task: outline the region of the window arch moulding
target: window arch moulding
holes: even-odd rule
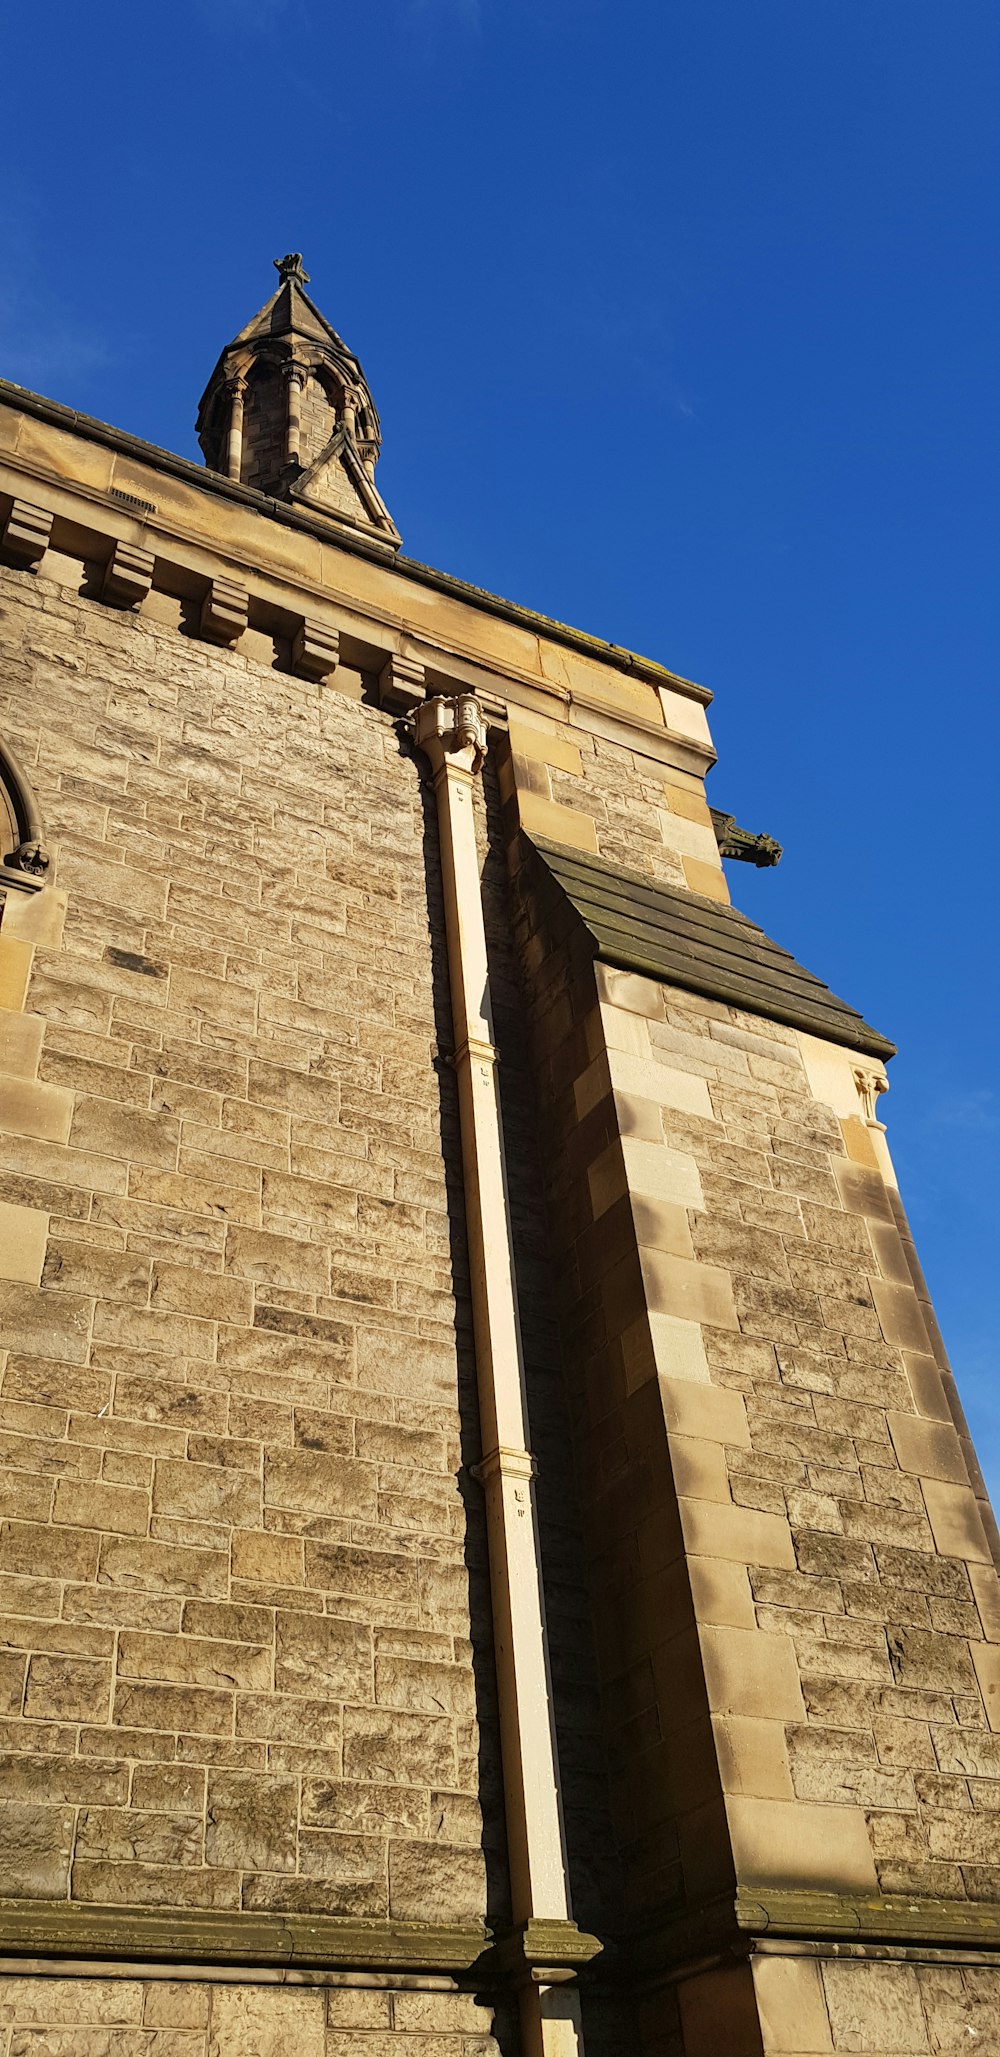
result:
[[[51,862],[39,806],[32,787],[14,750],[0,733],[0,908],[10,893],[33,893],[50,883]]]

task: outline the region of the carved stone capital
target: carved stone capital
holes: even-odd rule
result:
[[[23,566],[33,566],[39,564],[49,545],[53,520],[52,513],[15,498],[3,531],[2,546],[5,553]]]
[[[395,713],[409,713],[420,706],[426,696],[426,676],[423,664],[412,658],[394,653],[385,663],[379,677],[379,703]]]
[[[884,1125],[878,1119],[877,1100],[879,1095],[888,1091],[888,1081],[884,1075],[858,1066],[854,1071],[854,1079],[863,1108],[865,1120],[869,1126],[883,1129]]]
[[[211,583],[203,599],[199,616],[199,632],[201,636],[219,645],[232,647],[248,626],[249,598],[247,591],[235,582],[225,579],[215,579]]]
[[[294,633],[292,645],[292,667],[298,675],[317,682],[323,682],[335,672],[339,661],[339,631],[309,618],[303,617]]]
[[[115,545],[105,571],[101,594],[103,601],[120,608],[129,609],[138,607],[151,589],[154,564],[153,552],[120,540]]]

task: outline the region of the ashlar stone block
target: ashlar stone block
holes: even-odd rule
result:
[[[298,1806],[298,1792],[296,1780],[214,1772],[209,1779],[206,1821],[205,1855],[208,1865],[284,1873],[295,1871]]]
[[[770,2057],[818,2057],[835,2049],[819,1964],[804,1956],[785,1957],[768,1952],[756,1954],[752,1961],[754,1981],[764,2047]]]
[[[916,1969],[907,1965],[826,1961],[822,1965],[823,1986],[836,2050],[877,2052],[879,2057],[921,2057],[928,2047],[924,2016],[920,2001]]]
[[[992,1563],[992,1556],[977,1502],[970,1486],[949,1483],[938,1479],[922,1479],[922,1491],[936,1547],[942,1556],[960,1558],[985,1565]]]
[[[208,2057],[290,2057],[324,2057],[325,2033],[325,1995],[321,1992],[305,1992],[248,1985],[221,1985],[213,1988]]]

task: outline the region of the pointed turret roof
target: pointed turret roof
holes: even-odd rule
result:
[[[279,277],[279,286],[264,305],[236,336],[229,348],[252,344],[266,338],[274,339],[297,336],[331,347],[355,367],[359,376],[363,376],[357,359],[303,289],[311,278],[304,268],[301,253],[294,252],[274,261]]]
[[[346,531],[396,552],[401,539],[373,483],[381,439],[380,421],[360,362],[305,291],[310,279],[298,251],[273,260],[280,279],[275,292],[223,350],[200,403],[196,430],[208,465],[278,497],[293,498],[322,509]]]

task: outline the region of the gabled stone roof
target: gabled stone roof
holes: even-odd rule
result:
[[[715,999],[885,1060],[895,1054],[895,1046],[737,909],[613,866],[593,856],[536,838],[526,839],[594,939],[596,956],[603,962]]]

